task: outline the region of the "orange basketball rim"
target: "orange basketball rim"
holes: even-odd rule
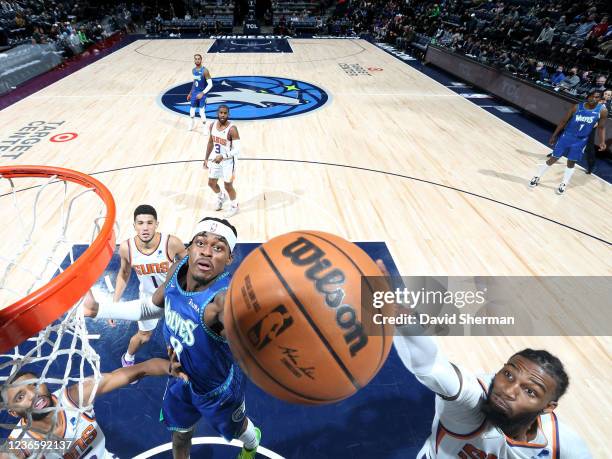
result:
[[[56,176],[58,181],[71,182],[93,190],[105,204],[107,211],[104,223],[98,235],[87,250],[66,269],[43,286],[14,303],[0,310],[0,353],[4,353],[31,337],[56,320],[80,299],[101,275],[111,259],[115,248],[115,234],[113,229],[116,216],[116,207],[112,194],[105,185],[87,174],[64,168],[44,166],[0,166],[0,176],[7,179],[22,178],[48,178]]]

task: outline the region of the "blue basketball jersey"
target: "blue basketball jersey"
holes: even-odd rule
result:
[[[165,288],[165,320],[163,328],[163,333],[166,345],[170,345],[174,349],[185,372],[188,376],[195,391],[201,394],[207,394],[213,391],[223,392],[225,387],[229,385],[234,374],[240,371],[234,360],[226,340],[207,327],[204,322],[204,313],[207,306],[219,292],[227,290],[231,278],[228,273],[221,273],[205,290],[196,292],[186,292],[180,286],[177,279],[179,272],[187,269],[188,255],[181,262]]]
[[[599,121],[600,116],[600,112],[603,106],[602,104],[598,104],[592,109],[587,109],[583,103],[579,104],[575,113],[566,126],[563,134],[566,135],[577,138],[584,139],[588,138],[591,132],[595,127]]]
[[[205,70],[204,66],[199,67],[201,68],[194,67],[192,71],[193,79],[193,84],[192,89],[197,92],[202,92],[206,86],[206,78],[204,74]]]

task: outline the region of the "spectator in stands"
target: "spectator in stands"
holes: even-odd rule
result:
[[[569,75],[557,86],[557,90],[563,89],[567,90],[576,87],[580,82],[580,78],[578,75],[578,70],[575,66],[570,69]]]
[[[602,93],[606,91],[606,85],[607,77],[604,75],[598,75],[596,78],[593,88],[594,89],[602,91]]]
[[[549,47],[552,43],[555,30],[548,21],[546,21],[540,33],[535,42],[535,43],[541,47],[548,45]]]
[[[608,31],[609,26],[608,25],[608,19],[609,19],[608,15],[604,15],[600,23],[596,24],[593,28],[589,33],[590,37],[596,39],[600,37],[605,35]]]
[[[538,81],[543,81],[547,80],[549,76],[546,68],[543,62],[539,61],[534,66],[530,66],[529,71],[529,76],[534,79]]]
[[[556,86],[560,84],[565,78],[564,69],[562,65],[558,65],[556,70],[554,74],[551,76],[551,80],[550,81],[553,86]]]
[[[594,82],[592,73],[588,71],[584,71],[581,76],[580,83],[574,87],[572,91],[579,96],[586,96],[589,91],[592,87]]]
[[[577,27],[572,36],[568,41],[567,44],[571,46],[575,46],[584,41],[589,33],[593,29],[596,24],[595,19],[595,15],[591,14],[590,16],[582,16],[580,25]]]
[[[603,92],[602,102],[605,104],[608,111],[608,117],[612,118],[612,90],[607,90]]]

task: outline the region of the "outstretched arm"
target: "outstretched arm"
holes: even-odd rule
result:
[[[97,302],[90,289],[86,294],[83,303],[84,317],[114,319],[135,321],[161,318],[164,314],[164,301],[165,287],[175,272],[178,263],[174,263],[167,274],[166,281],[158,287],[151,298],[120,303],[108,302]]]
[[[146,376],[159,376],[168,375],[170,370],[170,361],[158,358],[153,358],[141,363],[130,366],[117,369],[110,373],[103,373],[101,379],[97,386],[92,378],[87,379],[83,384],[82,395],[82,400],[79,396],[79,384],[75,384],[67,388],[68,394],[73,402],[83,405],[89,404],[93,392],[95,389],[94,399],[98,396],[107,393],[136,381]]]
[[[457,397],[461,391],[462,381],[461,373],[440,352],[434,339],[428,336],[421,336],[422,331],[419,326],[406,326],[404,327],[396,327],[396,334],[394,338],[394,346],[406,368],[416,376],[419,381],[431,390],[445,399],[451,400]],[[389,273],[382,260],[377,260],[378,267],[385,276],[389,278]]]

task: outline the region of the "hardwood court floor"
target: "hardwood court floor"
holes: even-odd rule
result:
[[[243,143],[236,184],[242,211],[232,219],[243,241],[261,241],[294,229],[313,228],[336,233],[353,240],[385,240],[402,275],[612,275],[612,204],[609,185],[577,170],[565,197],[553,193],[562,176],[563,166],[555,166],[536,190],[529,190],[526,184],[548,149],[504,122],[363,40],[291,40],[293,54],[205,54],[213,40],[139,40],[120,50],[0,112],[0,141],[34,120],[65,121],[57,132],[78,132],[78,139],[63,143],[40,142],[17,159],[0,158],[0,164],[52,164],[89,172],[110,171],[96,176],[116,195],[121,240],[131,235],[131,213],[136,205],[147,202],[158,208],[161,229],[188,240],[195,222],[213,209],[201,164],[206,138],[202,132],[187,132],[187,118],[161,108],[156,99],[166,88],[189,81],[193,53],[202,53],[212,76],[261,75],[294,78],[321,86],[332,98],[325,107],[302,116],[237,123]],[[611,343],[608,337],[573,337],[475,338],[455,337],[438,340],[450,359],[475,371],[493,372],[513,352],[526,346],[553,350],[566,364],[573,381],[557,412],[587,440],[597,457],[607,457],[606,438],[610,438],[611,387]],[[369,76],[348,76],[339,64],[353,64],[384,69]],[[11,225],[1,228],[3,250],[10,246]]]

